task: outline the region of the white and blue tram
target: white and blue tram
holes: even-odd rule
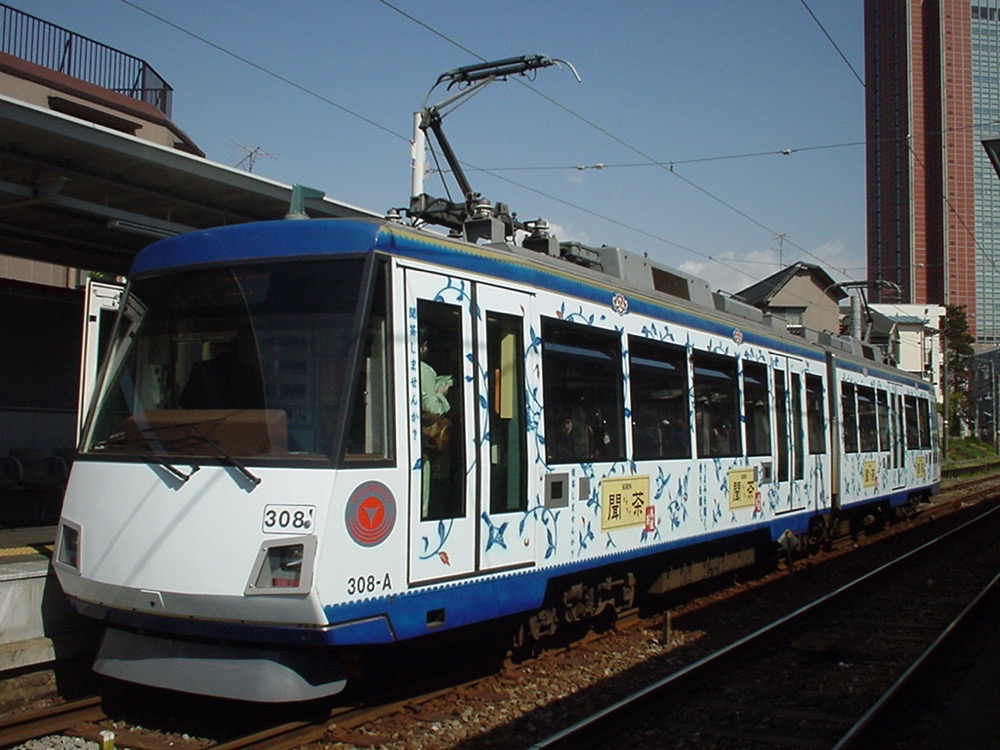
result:
[[[630,606],[639,592],[660,592],[759,560],[781,540],[804,537],[841,515],[889,508],[936,491],[940,473],[930,386],[852,352],[831,336],[824,346],[787,333],[694,279],[615,248],[545,242],[526,247],[474,244],[379,220],[269,221],[209,230],[160,241],[138,255],[68,487],[53,560],[61,585],[78,610],[108,626],[94,669],[119,679],[187,691],[260,701],[300,700],[335,693],[346,685],[339,650],[400,641],[502,617],[521,620],[523,637],[541,637],[565,623]]]

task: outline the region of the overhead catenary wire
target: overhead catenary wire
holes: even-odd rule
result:
[[[644,159],[645,164],[663,169],[697,191],[758,227],[768,232],[773,236],[780,233],[711,191],[679,173],[676,168],[679,162],[658,160],[642,150],[524,81],[519,79],[514,79],[520,84],[550,103]],[[388,0],[379,0],[382,4],[479,60],[485,62],[485,58],[438,30],[404,11]],[[803,5],[847,64],[863,87],[864,82],[815,15],[803,0]],[[798,244],[788,241],[788,245],[822,264],[827,260]],[[743,273],[705,253],[689,250],[688,251],[737,272]],[[645,236],[651,235],[621,222],[615,222]],[[793,153],[792,149],[782,149],[768,155]],[[495,172],[485,169],[477,170],[499,178]],[[853,145],[863,145],[864,142],[857,142]],[[849,280],[853,281],[857,280],[848,275]]]
[[[409,143],[410,138],[324,96],[214,42],[144,8],[132,0],[120,0],[126,5],[232,58],[284,83],[396,138]],[[578,205],[515,181],[494,174],[493,176],[519,188],[557,202],[618,226],[721,265],[737,273],[742,272],[704,253],[664,237]],[[480,60],[485,59],[409,14],[382,0],[386,5],[410,20]],[[484,168],[469,165],[468,169],[493,174]],[[595,125],[600,130],[616,140],[621,140]],[[557,106],[564,107],[553,100]],[[533,92],[538,90],[529,87]]]
[[[801,151],[863,146],[865,141],[795,149],[785,148],[774,151],[686,160],[659,161],[583,116],[525,82],[518,80],[523,86],[582,122],[642,157],[645,161],[637,164],[621,165],[600,164],[582,168],[606,169],[604,168],[651,166],[665,169],[691,187],[773,235],[786,234],[777,232],[713,193],[678,173],[675,167],[683,163],[692,164],[707,161],[780,155],[785,156]],[[480,168],[469,166],[470,170],[482,172],[586,213],[618,225],[637,233],[681,249],[741,274],[740,270],[714,256],[690,248],[563,200],[504,178],[497,174],[501,169]],[[383,4],[444,40],[483,62],[485,58],[436,29],[399,8],[387,0],[378,0]],[[864,88],[864,81],[805,1],[801,0],[808,13],[820,28],[859,82]],[[788,244],[821,263],[825,263],[825,259],[789,240]],[[850,281],[858,281],[845,269],[841,269]],[[581,169],[581,164],[566,168]]]
[[[661,168],[711,199],[773,235],[778,232],[739,209],[729,202],[699,185],[689,178],[682,176],[675,168],[676,162],[664,162],[659,160],[598,124],[524,81],[519,79],[514,80],[541,98],[645,160],[649,165]],[[388,0],[378,0],[384,5],[482,62],[486,59],[450,37],[404,11]],[[801,252],[817,260],[823,260],[806,249],[793,243],[789,243]],[[704,253],[697,252],[696,255],[718,263],[719,261]],[[641,234],[650,235],[620,222],[615,222]],[[484,169],[478,171],[498,176]]]
[[[865,82],[836,42],[816,15],[805,0],[800,0],[803,6],[837,52],[841,58],[861,85],[865,88]]]
[[[327,97],[263,66],[181,26],[159,15],[152,12],[131,0],[120,0],[126,5],[224,54],[308,95],[396,138],[408,143],[410,138]]]
[[[397,139],[410,143],[410,138],[311,89],[298,83],[144,8],[133,0],[121,0],[128,6],[244,64],[375,128]],[[758,227],[774,235],[778,232],[677,171],[676,166],[683,162],[659,160],[624,140],[610,131],[518,78],[514,79],[553,105],[641,157],[648,166],[658,167]],[[742,275],[742,271],[713,256],[646,230],[501,176],[493,170],[469,165],[469,169],[487,173],[495,178],[641,235],[684,251],[719,265]],[[386,0],[379,0],[383,5],[481,61],[486,60],[475,52]],[[825,261],[800,245],[789,242],[792,247],[821,262]],[[800,149],[782,149],[774,153],[786,155]],[[829,146],[815,146],[810,149],[841,147],[846,144],[833,144]],[[735,158],[731,156],[720,156],[707,159]],[[687,160],[694,163],[701,160]]]
[[[834,144],[793,148],[787,147],[777,149],[685,159],[614,163],[572,164],[536,166],[488,167],[483,170],[500,172],[509,171],[585,170],[626,169],[657,167],[666,168],[723,161],[779,156],[785,156],[812,151],[864,146],[864,140]]]

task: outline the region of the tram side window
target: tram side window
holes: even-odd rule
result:
[[[879,389],[876,392],[876,407],[878,423],[878,449],[881,451],[889,451],[891,448],[890,437],[888,393],[885,390]]]
[[[856,386],[858,417],[860,433],[860,451],[865,452],[872,452],[878,449],[875,395],[874,388],[866,386]]]
[[[691,458],[691,439],[689,417],[689,385],[686,350],[682,347],[630,336],[629,341],[630,380],[632,419],[633,455],[638,460],[661,458]]]
[[[917,399],[919,426],[920,431],[919,444],[922,449],[931,449],[930,405],[929,401],[924,398]]]
[[[788,399],[788,388],[786,382],[786,372],[775,368],[773,377],[774,385],[775,411],[777,426],[777,477],[779,482],[787,481],[789,477],[789,447],[790,443]]]
[[[422,492],[421,521],[461,517],[465,512],[464,500],[466,475],[465,444],[461,437],[464,433],[464,403],[462,387],[463,364],[462,359],[463,343],[462,310],[458,305],[420,299],[417,303],[417,325],[420,365],[419,384],[421,395],[422,461]]]
[[[804,441],[802,411],[802,379],[799,373],[792,372],[791,377],[791,388],[790,392],[791,402],[791,426],[794,479],[798,480],[804,478]]]
[[[843,418],[842,429],[845,452],[850,453],[858,452],[857,415],[855,397],[855,385],[850,383],[842,383],[842,391],[841,395]]]
[[[824,426],[825,422],[824,411],[824,389],[822,380],[818,375],[805,374],[806,392],[807,426],[808,432],[809,454],[821,454],[826,453],[826,438]]]
[[[541,323],[546,445],[546,459],[548,463],[566,463],[620,460],[624,458],[624,418],[621,340],[617,333],[583,325],[543,318]]]
[[[737,361],[733,358],[702,352],[695,352],[692,356],[694,371],[695,416],[698,453],[699,457],[719,457],[740,455],[742,447],[739,426],[740,411],[738,390]]]
[[[905,396],[904,403],[906,442],[906,446],[908,450],[914,450],[920,447],[919,429],[917,407],[917,398],[914,396]]]
[[[491,311],[487,316],[487,353],[489,405],[489,433],[491,466],[490,511],[495,514],[527,510],[527,460],[524,395],[524,349],[521,317]]]
[[[771,422],[766,363],[745,362],[743,364],[744,398],[744,409],[747,438],[747,456],[771,456]]]

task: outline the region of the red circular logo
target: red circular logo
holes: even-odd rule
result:
[[[345,509],[345,521],[348,532],[353,540],[358,544],[365,547],[373,547],[384,541],[394,527],[396,519],[396,503],[391,491],[386,485],[376,481],[370,481],[361,485],[351,494]]]

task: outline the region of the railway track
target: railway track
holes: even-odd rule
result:
[[[325,719],[312,721],[289,721],[251,731],[234,739],[223,741],[170,736],[161,733],[127,728],[107,729],[108,724],[114,725],[103,710],[100,697],[95,696],[0,721],[0,747],[7,748],[21,746],[29,741],[51,736],[71,737],[75,740],[95,742],[110,741],[113,747],[123,747],[132,750],[165,750],[211,748],[218,750],[290,750],[320,739],[329,728],[331,722],[349,720],[364,721],[368,714],[355,709],[345,709],[335,712]]]
[[[869,573],[699,661],[645,687],[530,747],[537,750],[602,747],[610,743],[636,748],[693,747],[788,747],[821,749],[857,747],[869,724],[892,705],[892,699],[965,615],[997,584],[996,536],[1000,526],[1000,510],[993,508],[967,523]]]
[[[64,734],[73,728],[83,723],[100,721],[107,718],[103,710],[100,696],[91,696],[55,706],[14,715],[0,720],[0,747],[12,747],[36,738],[52,734]]]
[[[418,695],[415,688],[403,699],[381,702],[369,698],[369,706],[338,708],[328,716],[302,721],[276,721],[273,725],[250,731],[240,738],[214,741],[157,737],[156,732],[135,734],[126,728],[118,730],[118,747],[130,747],[136,750],[159,750],[166,747],[195,750],[202,748],[265,748],[273,750],[308,746],[321,741],[325,747],[351,747],[382,739],[387,747],[399,746],[400,727],[417,734],[424,728],[449,725],[466,720],[466,715],[497,711],[506,713],[508,704],[518,701],[521,692],[518,673],[525,665],[509,666],[502,673]],[[98,741],[101,728],[109,723],[95,699],[89,699],[88,714],[72,718],[57,718],[61,709],[53,709],[47,724],[30,729],[26,717],[19,720],[16,726],[0,719],[0,747],[13,746],[32,738],[77,728],[76,736]],[[972,500],[997,494],[998,478],[979,478],[952,484],[945,503],[925,507],[920,514],[937,518]],[[571,649],[550,649],[549,654],[566,654],[563,666],[545,667],[541,661],[528,663],[526,671],[575,670],[591,661],[591,650],[602,648],[591,638],[584,638]],[[838,656],[838,643],[830,644],[824,652],[821,640],[810,643],[807,639],[790,652],[798,659],[820,661]],[[497,739],[495,729],[484,728],[485,746],[504,746],[508,739]],[[649,631],[656,629],[649,619],[639,620],[633,612],[627,621]],[[525,746],[542,733],[515,731]],[[441,737],[441,741],[428,747],[452,747]],[[467,737],[463,745],[477,748],[476,742]],[[517,725],[517,712],[511,711],[512,723]],[[651,655],[657,656],[660,646],[650,648]],[[762,674],[775,674],[773,665],[770,672],[762,666]],[[624,630],[626,623],[620,622],[617,631]],[[751,686],[760,694],[760,686]]]

